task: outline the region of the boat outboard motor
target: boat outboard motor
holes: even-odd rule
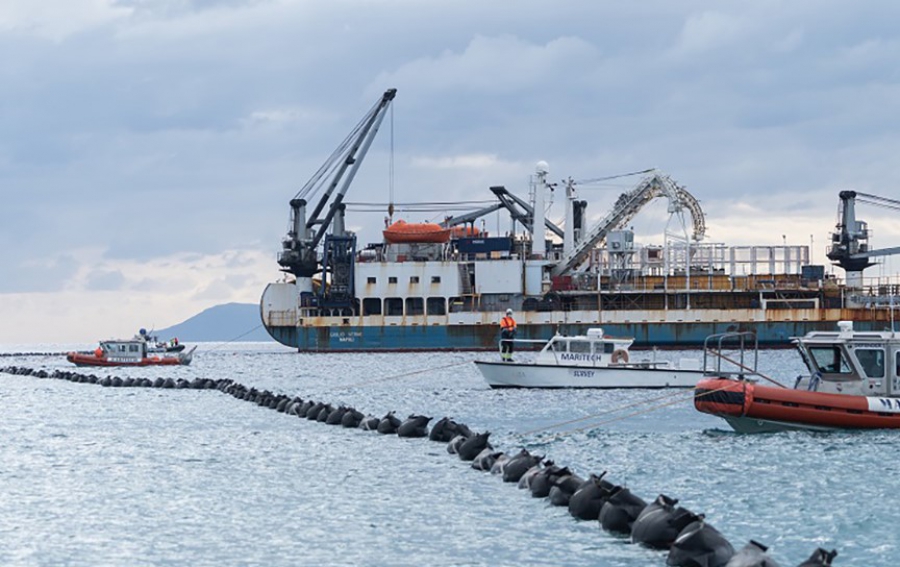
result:
[[[568,508],[571,515],[577,519],[584,520],[596,520],[604,504],[614,488],[613,484],[602,479],[606,472],[605,471],[599,475],[591,474],[587,480],[579,487],[569,500]]]
[[[483,433],[478,433],[464,441],[458,448],[458,456],[465,461],[472,461],[484,448],[492,448],[488,440],[491,433],[488,431]]]
[[[630,492],[626,487],[615,486],[601,508],[599,514],[599,522],[605,531],[626,535],[631,533],[633,524],[647,504],[644,500]]]
[[[432,418],[419,415],[411,415],[402,423],[397,430],[397,435],[400,437],[410,437],[419,438],[428,436],[427,426]]]
[[[631,538],[632,542],[641,544],[656,549],[669,549],[683,529],[691,523],[701,519],[701,516],[681,507],[676,507],[678,500],[661,494],[650,504],[645,507],[632,525]]]
[[[377,432],[383,434],[392,434],[396,433],[401,423],[400,419],[395,416],[393,411],[391,411],[382,418],[379,423],[377,428]]]
[[[751,540],[729,560],[725,567],[781,567],[766,553],[768,548],[762,544],[753,540]]]
[[[444,417],[435,423],[429,435],[429,440],[448,443],[458,435],[462,435],[466,437],[472,436],[472,432],[466,425],[457,423],[449,417]]]
[[[834,558],[838,555],[836,550],[828,551],[822,548],[818,548],[807,560],[797,567],[830,567]]]
[[[568,506],[571,496],[584,484],[585,480],[573,473],[569,475],[560,477],[554,480],[548,495],[551,505],[558,506]]]
[[[719,531],[701,519],[690,524],[680,533],[671,547],[665,564],[670,567],[724,567],[735,554],[734,548]]]
[[[519,453],[511,458],[503,467],[502,474],[502,478],[504,482],[518,482],[525,473],[534,466],[540,463],[543,457],[532,455],[524,447]]]

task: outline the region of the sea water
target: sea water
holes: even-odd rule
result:
[[[597,522],[576,521],[568,513],[447,453],[446,444],[325,425],[276,412],[213,390],[119,388],[0,373],[0,565],[358,565],[379,566],[506,565],[665,566],[665,553],[649,550],[602,531]],[[737,435],[720,419],[696,412],[685,390],[490,390],[471,361],[498,356],[492,353],[346,354],[301,354],[266,343],[201,344],[189,368],[76,369],[60,355],[14,354],[61,352],[61,345],[6,345],[0,364],[120,376],[229,379],[257,389],[355,407],[370,414],[450,416],[477,431],[490,431],[494,448],[513,453],[524,447],[582,475],[607,471],[607,478],[649,501],[663,492],[706,518],[738,549],[751,539],[764,543],[782,566],[798,565],[817,547],[839,550],[835,565],[897,566],[900,529],[898,434],[890,431]],[[760,371],[789,385],[803,369],[793,350],[761,351]],[[697,355],[696,351],[659,353],[672,359]]]

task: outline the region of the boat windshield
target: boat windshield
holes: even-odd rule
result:
[[[825,346],[809,346],[808,350],[818,370],[823,373],[836,374],[848,374],[852,373],[851,368],[839,345],[829,345]]]
[[[591,343],[587,341],[572,340],[569,344],[569,352],[576,353],[591,354]]]
[[[885,359],[884,350],[880,348],[859,348],[854,351],[867,377],[872,378],[883,378],[885,375]]]

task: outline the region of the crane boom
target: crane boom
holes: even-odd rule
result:
[[[666,175],[656,172],[645,178],[633,189],[620,195],[612,210],[579,241],[571,252],[566,255],[551,269],[551,275],[556,276],[567,273],[585,261],[593,248],[605,238],[610,231],[628,222],[639,212],[641,208],[657,197],[668,197],[671,210],[683,207],[690,211],[694,227],[693,239],[698,240],[702,239],[705,233],[705,221],[703,212],[695,198]]]
[[[288,234],[282,243],[283,249],[277,260],[283,270],[299,277],[308,278],[318,271],[319,259],[317,249],[328,229],[334,227],[339,236],[343,236],[343,199],[365,156],[396,93],[396,88],[387,90],[343,142],[290,202],[292,222]],[[334,171],[326,189],[307,220],[306,215],[307,198],[315,192],[329,171]],[[322,216],[327,204],[328,209]],[[312,232],[317,225],[317,231]]]

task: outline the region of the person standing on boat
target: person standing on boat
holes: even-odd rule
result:
[[[501,359],[504,361],[512,361],[512,357],[514,345],[513,341],[516,333],[516,323],[513,317],[513,313],[512,309],[507,309],[506,314],[501,320],[500,324],[501,330]]]

